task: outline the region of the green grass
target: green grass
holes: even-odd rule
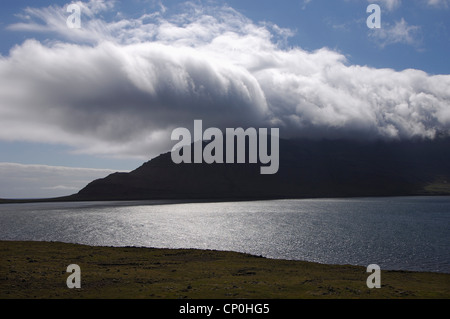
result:
[[[310,298],[443,298],[448,299],[450,295],[450,274],[426,273],[399,271],[382,271],[381,279],[382,289],[367,289],[366,280],[369,275],[364,267],[335,265],[327,265],[298,261],[274,260],[239,253],[197,250],[180,250],[133,248],[93,247],[73,244],[38,242],[0,242],[0,298],[130,298],[171,299],[186,298],[197,299],[226,298],[287,299]],[[78,264],[81,268],[81,289],[67,289],[66,280],[69,275],[65,270],[69,264]]]

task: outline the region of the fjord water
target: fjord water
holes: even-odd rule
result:
[[[348,264],[366,266],[377,263],[382,269],[443,272],[450,273],[450,197],[395,197],[387,198],[319,199],[210,203],[178,203],[174,201],[130,202],[94,202],[15,204],[0,205],[0,240],[56,241],[104,246],[127,246],[169,248],[193,248],[237,251],[273,258],[311,261],[330,264]]]

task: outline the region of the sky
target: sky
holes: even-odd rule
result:
[[[450,130],[450,0],[338,0],[332,1],[316,0],[278,1],[258,0],[162,1],[152,0],[111,1],[6,1],[1,4],[0,21],[0,198],[25,198],[61,196],[75,193],[90,181],[116,171],[129,171],[172,147],[171,132],[178,127],[192,128],[194,119],[201,119],[207,127],[278,127],[283,138],[354,138],[364,140],[430,138]],[[366,10],[371,3],[381,7],[381,29],[369,29],[366,22],[371,13]],[[80,28],[71,28],[68,22],[72,13],[66,10],[71,3],[80,7]]]

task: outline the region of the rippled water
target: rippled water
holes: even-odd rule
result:
[[[450,239],[449,235],[450,217],[450,197],[397,197],[390,198],[332,199],[292,200],[216,203],[192,203],[188,204],[155,202],[105,202],[17,204],[0,205],[0,240],[18,240],[57,241],[106,246],[139,246],[163,248],[194,248],[237,251],[274,258],[314,261],[322,263],[363,265],[378,264],[383,269],[395,269],[445,272],[450,273]]]

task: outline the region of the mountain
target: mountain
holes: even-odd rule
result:
[[[116,173],[90,183],[77,194],[70,197],[71,200],[132,200],[173,199],[194,200],[198,199],[219,200],[330,197],[429,195],[450,194],[450,138],[439,138],[432,141],[428,140],[393,142],[380,141],[366,142],[343,140],[334,141],[328,140],[319,141],[305,140],[280,140],[280,164],[278,173],[273,175],[260,175],[261,164],[174,164],[169,153],[162,154],[129,173]]]

